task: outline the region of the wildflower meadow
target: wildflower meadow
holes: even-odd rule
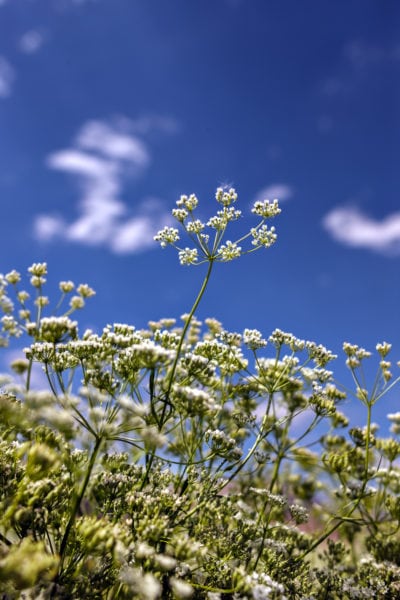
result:
[[[46,294],[47,263],[35,263],[28,268],[28,279],[15,270],[0,276],[1,346],[7,347],[11,338],[17,338],[22,355],[0,379],[0,596],[2,600],[123,600],[132,599],[283,600],[400,599],[400,413],[389,414],[391,437],[381,437],[374,419],[376,406],[400,381],[399,365],[391,356],[391,343],[381,340],[369,351],[345,340],[340,358],[316,341],[300,339],[285,331],[228,331],[212,315],[201,323],[195,315],[211,277],[218,277],[218,263],[240,259],[244,254],[267,251],[278,239],[274,224],[281,211],[277,200],[256,201],[252,210],[255,225],[236,239],[230,239],[230,226],[241,217],[235,189],[216,189],[216,211],[206,223],[196,217],[197,196],[181,196],[172,212],[177,227],[164,227],[154,238],[166,251],[175,250],[183,267],[200,267],[199,293],[186,314],[149,322],[146,330],[129,323],[107,323],[101,331],[80,330],[76,315],[96,292],[87,284],[60,281],[60,295],[52,302]],[[344,399],[353,397],[364,417],[365,427],[354,427],[343,411]],[[346,390],[334,376],[334,364],[344,360],[355,385]],[[33,385],[33,371],[40,366],[47,383],[43,390]]]

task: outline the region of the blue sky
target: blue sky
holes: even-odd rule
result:
[[[189,309],[203,276],[202,267],[181,267],[172,249],[161,251],[151,238],[168,220],[169,212],[181,194],[197,193],[201,217],[215,213],[214,190],[220,184],[233,184],[239,195],[239,208],[249,215],[251,204],[258,196],[281,199],[282,213],[275,223],[279,239],[273,248],[219,266],[197,315],[217,317],[231,330],[258,327],[266,336],[277,327],[323,344],[339,354],[345,340],[373,349],[382,339],[393,343],[395,359],[400,358],[400,206],[399,202],[400,98],[400,7],[397,0],[317,0],[4,0],[0,0],[0,194],[1,202],[0,271],[25,270],[32,262],[48,261],[51,285],[63,278],[91,284],[98,292],[82,316],[84,324],[99,328],[111,321],[126,321],[143,328],[148,320],[180,315]],[[398,394],[392,394],[382,411],[398,410]],[[239,222],[244,232],[255,223],[250,215]]]

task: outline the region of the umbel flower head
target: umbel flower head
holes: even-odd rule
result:
[[[176,203],[177,207],[172,210],[172,214],[191,241],[192,246],[179,247],[178,243],[180,239],[179,229],[167,226],[160,230],[154,238],[164,248],[170,245],[177,249],[179,260],[182,265],[198,265],[207,262],[227,262],[263,247],[267,248],[274,244],[277,238],[274,227],[269,227],[265,222],[281,213],[277,199],[256,201],[251,212],[260,218],[260,222],[237,240],[224,239],[229,223],[237,220],[242,216],[242,212],[232,206],[236,202],[238,197],[234,188],[226,188],[218,187],[214,196],[221,208],[205,222],[193,215],[198,206],[199,202],[195,194],[188,195],[182,195]],[[246,250],[242,246],[250,239],[250,247]]]

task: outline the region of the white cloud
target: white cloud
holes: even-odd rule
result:
[[[139,135],[143,135],[151,133],[154,131],[169,134],[176,134],[180,129],[180,125],[174,118],[162,115],[148,114],[140,117],[128,123],[127,126],[131,132]]]
[[[292,197],[294,192],[293,188],[289,185],[284,183],[273,183],[260,190],[256,195],[256,201],[261,201],[265,199],[274,200],[272,199],[277,199],[282,202],[288,200]]]
[[[170,215],[166,215],[161,219],[141,214],[130,219],[119,227],[114,238],[111,240],[111,247],[114,252],[119,253],[124,253],[137,252],[153,246],[153,237],[156,231],[163,227],[166,223],[170,221]]]
[[[34,54],[40,49],[44,42],[44,35],[37,30],[29,30],[22,35],[19,40],[18,44],[20,51],[26,54]]]
[[[323,95],[332,97],[340,95],[348,95],[356,91],[358,86],[373,76],[375,72],[383,67],[391,67],[397,69],[400,64],[400,43],[391,43],[375,44],[368,41],[358,39],[350,41],[343,46],[341,60],[338,64],[336,72],[324,80],[320,84],[320,91]]]
[[[159,200],[152,199],[141,203],[134,214],[121,198],[124,186],[127,180],[142,173],[150,163],[150,155],[144,141],[135,134],[130,133],[134,123],[124,118],[115,123],[103,121],[90,121],[84,124],[71,147],[50,154],[46,161],[47,167],[73,176],[78,186],[80,197],[77,207],[79,216],[74,220],[68,221],[62,216],[55,214],[43,214],[36,217],[34,225],[34,233],[39,240],[48,242],[56,238],[91,246],[106,246],[114,253],[125,253],[138,252],[154,245],[153,235],[171,219]]]
[[[324,217],[323,222],[323,226],[335,240],[343,244],[351,247],[364,248],[389,255],[400,255],[400,212],[396,212],[391,214],[379,221],[370,217],[357,208],[353,207],[338,207],[333,210]]]
[[[398,46],[394,45],[381,45],[373,44],[360,40],[354,40],[344,46],[343,53],[344,57],[355,70],[370,68],[371,67],[379,67],[384,62],[398,61]]]
[[[123,131],[118,131],[113,127],[106,123],[99,121],[89,121],[82,129],[78,135],[77,140],[77,145],[85,149],[97,151],[107,157],[127,161],[135,164],[140,167],[144,167],[148,165],[150,159],[144,143],[137,137]]]
[[[39,215],[35,221],[35,233],[37,238],[43,241],[49,241],[56,237],[61,237],[63,233],[63,229],[65,225],[63,219],[59,217],[55,216],[47,215]]]
[[[12,91],[12,87],[15,79],[15,71],[8,61],[2,56],[0,56],[0,98],[4,98],[10,96]]]
[[[102,158],[85,153],[78,149],[74,149],[72,148],[53,153],[48,157],[47,162],[48,166],[52,168],[57,169],[74,174],[77,174],[96,179],[103,176],[107,178],[113,169],[112,170],[113,164]]]

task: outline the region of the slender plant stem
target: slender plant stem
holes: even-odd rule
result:
[[[188,330],[196,310],[204,294],[209,281],[214,263],[214,259],[210,258],[207,272],[199,292],[187,318],[180,338],[173,365],[170,373],[167,390],[165,396],[165,401],[163,414],[165,417],[165,412],[166,406],[169,402],[169,398],[172,387],[177,366],[186,334]]]
[[[365,455],[364,478],[358,497],[351,508],[345,515],[337,517],[337,522],[319,537],[298,559],[301,560],[310,553],[329,537],[333,533],[346,521],[350,518],[359,505],[364,494],[368,482],[369,460],[369,455],[371,431],[372,400],[367,402],[367,419],[366,438]]]
[[[214,259],[210,256],[207,272],[197,296],[184,325],[176,352],[176,355],[169,376],[167,388],[163,401],[164,403],[161,416],[158,422],[158,426],[160,431],[165,423],[167,406],[171,404],[169,399],[177,367],[185,337],[194,315],[207,287],[211,274],[214,263]],[[147,481],[154,459],[155,453],[153,451],[147,463],[145,476],[144,476],[141,488],[142,490]]]
[[[75,497],[72,507],[70,516],[62,539],[59,552],[60,558],[59,576],[62,570],[65,556],[66,549],[70,533],[83,498],[87,488],[103,439],[101,437],[97,437],[92,451],[89,463],[83,483],[79,492]]]
[[[252,446],[249,450],[245,458],[237,462],[237,467],[231,474],[227,479],[225,479],[222,487],[224,487],[230,483],[243,468],[251,458],[258,447],[260,443],[264,438],[266,433],[265,426],[267,422],[272,401],[272,394],[270,394],[268,399],[268,403],[261,425],[260,430]]]

